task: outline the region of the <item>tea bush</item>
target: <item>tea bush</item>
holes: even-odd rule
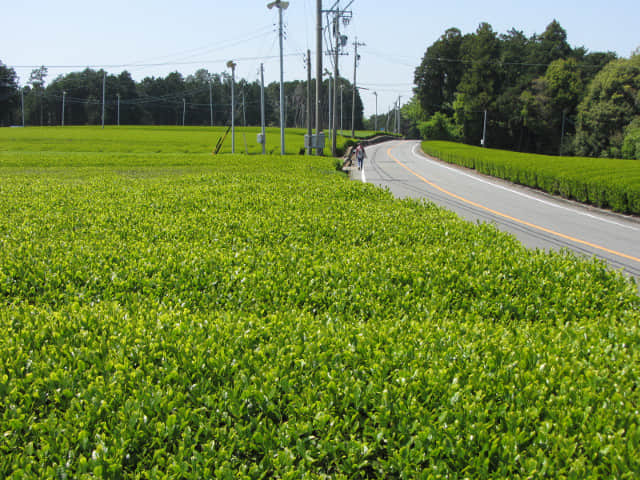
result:
[[[348,180],[325,158],[144,153],[38,153],[27,147],[21,152],[0,152],[0,475],[4,478],[531,478],[635,478],[640,471],[640,302],[635,285],[600,262],[580,260],[570,254],[531,251],[490,225],[471,225],[432,204],[394,199],[389,192]]]

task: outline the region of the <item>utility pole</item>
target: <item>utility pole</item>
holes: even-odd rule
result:
[[[25,127],[25,121],[24,102],[24,85],[21,89],[21,102],[22,120],[22,127]]]
[[[289,2],[281,0],[276,0],[266,5],[270,9],[274,7],[278,8],[279,16],[279,35],[280,57],[280,125],[281,147],[281,155],[285,155],[285,118],[284,111],[285,107],[284,102],[284,80],[283,57],[283,23],[282,14],[283,10],[287,9],[289,5]]]
[[[243,120],[243,127],[246,127],[246,119],[245,100],[245,94],[243,89],[242,92],[242,102]]]
[[[308,48],[307,53],[306,63],[307,67],[307,101],[306,108],[307,134],[308,142],[307,155],[311,155],[313,153],[312,142],[312,137],[311,100],[311,64],[310,51]]]
[[[562,122],[561,139],[559,155],[562,155],[563,143],[564,142],[565,128],[566,110],[563,110],[562,115]]]
[[[334,57],[333,100],[332,133],[331,131],[332,143],[332,155],[334,158],[337,154],[337,137],[336,133],[337,115],[337,84],[339,77],[339,62],[340,32],[340,27],[339,4],[338,7],[338,13],[334,18],[334,32],[336,44],[335,47]]]
[[[213,127],[213,112],[212,93],[212,82],[210,78],[209,82],[210,104],[210,126]]]
[[[63,91],[62,110],[62,115],[61,126],[64,127],[65,113],[65,103],[66,91]]]
[[[401,96],[398,97],[397,112],[397,118],[396,122],[397,128],[397,134],[401,134],[401,114],[400,110],[401,104]]]
[[[328,128],[329,134],[332,138],[332,134],[331,134],[333,126],[332,123],[333,116],[332,115],[332,108],[333,104],[332,99],[332,76],[331,72],[327,69],[325,69],[325,73],[328,77]]]
[[[386,132],[390,131],[389,129],[390,117],[392,110],[390,105],[388,108],[387,118],[386,116],[385,130]]]
[[[262,144],[262,155],[266,154],[266,143],[265,120],[265,106],[264,83],[264,67],[262,62],[260,66],[261,78],[261,122]]]
[[[393,129],[393,133],[398,134],[398,104],[399,100],[396,100],[393,105],[393,111],[394,109],[393,116],[393,121],[394,125]]]
[[[357,66],[359,58],[358,51],[358,46],[365,46],[365,44],[358,42],[356,36],[356,40],[354,43],[354,77],[353,86],[352,109],[352,131],[351,135],[353,139],[355,136],[355,104],[357,87],[356,86],[356,78]]]
[[[120,95],[121,94],[117,93],[117,125],[120,126]]]
[[[481,142],[482,147],[486,147],[486,140],[487,120],[487,110],[484,110],[484,115],[483,130],[483,134]]]
[[[319,138],[321,127],[320,123],[321,113],[321,99],[322,77],[322,0],[317,0],[316,3],[316,80],[316,104],[315,119],[316,137]],[[320,155],[322,150],[319,148],[316,149],[316,155]]]
[[[235,71],[236,63],[232,61],[227,62],[227,67],[231,69],[232,73],[231,80],[231,120],[232,142],[232,153],[235,153],[235,106],[234,91],[235,75]]]
[[[343,95],[344,85],[340,85],[340,130],[342,134],[343,128]]]
[[[105,106],[106,86],[106,70],[103,74],[103,88],[102,109],[102,129],[104,129],[105,119]]]
[[[373,93],[376,99],[375,102],[375,107],[374,128],[377,133],[378,130],[377,124],[378,110],[378,96],[377,92],[374,91]]]
[[[183,98],[183,119],[182,124],[183,128],[185,126],[186,108],[186,100],[187,99]]]
[[[395,123],[394,129],[394,133],[398,135],[399,129],[398,115],[400,98],[398,98],[394,104],[394,125]]]
[[[336,0],[334,4],[329,10],[323,11],[324,13],[333,14],[333,34],[335,41],[335,49],[330,53],[334,55],[333,98],[333,121],[332,144],[332,155],[335,156],[337,152],[336,147],[337,140],[335,127],[337,123],[337,85],[339,77],[339,64],[340,48],[347,44],[347,37],[340,34],[340,21],[344,22],[344,26],[348,25],[352,17],[352,12],[347,10],[349,6],[353,3],[353,0],[350,1],[344,9],[340,9],[340,0]]]

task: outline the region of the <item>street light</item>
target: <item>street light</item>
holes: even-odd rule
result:
[[[232,61],[228,61],[226,66],[231,69],[232,73],[231,82],[231,119],[232,141],[232,153],[235,153],[235,112],[234,93],[235,73],[236,63]]]
[[[284,101],[284,82],[283,59],[283,29],[282,12],[288,8],[289,2],[280,0],[276,0],[266,5],[270,9],[275,7],[278,8],[279,14],[279,35],[280,57],[280,113],[281,147],[281,155],[285,155],[285,138]]]
[[[374,124],[375,126],[374,128],[377,134],[378,129],[377,126],[378,107],[378,93],[374,91],[373,94],[376,97],[375,104],[376,105],[375,110]]]

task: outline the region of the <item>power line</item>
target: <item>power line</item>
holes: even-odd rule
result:
[[[222,59],[201,59],[192,61],[176,62],[149,63],[145,64],[118,64],[70,65],[44,65],[47,69],[74,69],[78,68],[87,69],[114,69],[132,67],[147,67],[170,66],[217,63],[226,61]],[[279,56],[270,56],[268,57],[238,57],[237,61],[249,61],[275,59],[279,58]],[[33,68],[40,68],[42,65],[18,65],[13,67],[22,69]],[[288,57],[303,56],[303,53],[290,53],[283,56]]]
[[[216,44],[208,44],[204,46],[185,50],[171,54],[152,57],[152,59],[165,59],[175,57],[182,57],[187,58],[213,51],[217,51],[221,49],[235,46],[259,38],[269,35],[272,31],[272,27],[268,25],[252,32],[248,32],[237,39],[227,41]],[[149,61],[134,61],[133,65],[149,63]]]

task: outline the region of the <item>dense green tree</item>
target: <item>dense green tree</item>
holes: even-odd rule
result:
[[[454,105],[454,109],[457,123],[461,127],[464,141],[468,143],[479,144],[482,137],[483,126],[482,115],[485,110],[496,111],[496,99],[501,87],[501,72],[500,59],[501,47],[499,38],[488,23],[481,23],[476,32],[472,35],[465,36],[462,44],[463,58],[466,68],[458,87],[458,92]]]
[[[145,104],[145,123],[157,125],[181,125],[183,118],[183,101],[185,89],[185,84],[183,76],[178,72],[173,72],[164,77],[145,77],[138,86],[138,91],[140,99]]]
[[[417,96],[413,96],[410,100],[401,107],[401,118],[407,123],[407,128],[403,132],[406,138],[418,139],[423,137],[420,131],[419,126],[421,123],[427,121],[429,117],[421,106]],[[385,124],[379,121],[379,125],[383,125]],[[373,130],[373,127],[368,128]]]
[[[586,95],[578,108],[578,116],[576,138],[576,151],[579,155],[621,157],[625,134],[625,129],[632,121],[640,115],[640,55],[635,55],[628,59],[621,59],[611,62],[598,73],[590,84]]]
[[[61,119],[63,92],[66,92],[65,99],[65,125],[80,125],[101,123],[102,85],[104,71],[98,71],[88,68],[80,72],[74,72],[60,76],[53,80],[47,88],[47,100],[52,116],[52,124],[61,124]]]
[[[589,83],[602,68],[612,61],[618,58],[614,52],[588,52],[583,47],[579,47],[574,52],[573,57],[578,61],[579,69],[581,73],[583,82],[586,88]]]
[[[4,126],[21,123],[21,116],[19,112],[20,106],[20,91],[17,76],[15,70],[5,65],[0,60],[0,126]]]
[[[531,58],[534,46],[532,41],[525,36],[523,32],[515,29],[511,29],[505,34],[499,35],[501,47],[500,61],[502,65],[502,80],[503,84],[516,87],[523,91],[532,79],[537,76],[532,67],[524,62]]]
[[[625,129],[625,134],[622,147],[622,157],[629,159],[636,159],[640,160],[640,116],[637,116]]]
[[[546,94],[551,98],[556,111],[564,111],[568,113],[574,113],[584,91],[584,85],[578,63],[574,58],[556,60],[550,64],[544,77]]]
[[[29,95],[25,99],[25,115],[29,124],[36,125],[45,125],[46,110],[45,87],[45,80],[48,74],[48,70],[46,66],[42,66],[33,70],[30,75],[28,83],[30,86]]]
[[[536,76],[536,70],[522,60],[531,57],[532,41],[524,35],[524,33],[515,29],[512,29],[505,34],[499,36],[501,45],[500,62],[501,87],[495,102],[495,110],[490,112],[493,120],[491,124],[491,144],[498,147],[522,149],[529,139],[529,131],[525,126],[521,113],[523,109],[522,94],[531,84]]]
[[[432,45],[428,48],[419,67],[414,72],[414,82],[416,86],[416,94],[424,112],[429,116],[438,111],[452,113],[455,94],[465,69],[462,61],[461,50],[463,39],[460,29],[450,28]]]
[[[530,64],[537,64],[540,74],[543,74],[549,64],[556,60],[567,58],[572,55],[572,49],[567,40],[567,33],[557,20],[553,20],[541,35],[532,37],[533,46],[531,50]]]
[[[118,107],[118,95],[120,99],[120,125],[134,125],[140,123],[143,116],[143,110],[138,103],[138,95],[136,82],[133,79],[128,71],[122,71],[119,75],[108,78],[112,80],[107,84],[110,85],[108,96],[110,100],[109,102],[111,123],[117,123]]]
[[[461,133],[459,129],[454,123],[453,119],[440,112],[436,112],[429,120],[420,123],[418,127],[422,138],[430,140],[439,140],[454,141],[459,140]]]
[[[556,20],[548,25],[543,33],[527,38],[523,32],[514,29],[498,36],[489,24],[483,22],[473,34],[462,35],[458,29],[450,29],[428,48],[414,76],[416,97],[428,117],[436,112],[453,113],[456,124],[461,130],[464,142],[478,145],[482,136],[485,110],[488,118],[487,141],[489,146],[541,153],[557,153],[561,151],[572,152],[577,107],[586,94],[587,85],[603,67],[616,57],[613,53],[589,52],[583,47],[572,49],[568,43],[566,32]]]

